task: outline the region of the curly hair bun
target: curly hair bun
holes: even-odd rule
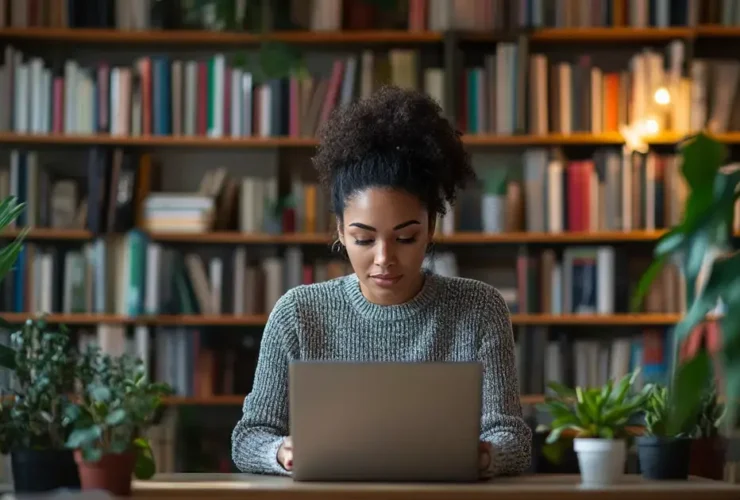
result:
[[[475,178],[468,153],[464,149],[460,135],[443,115],[442,110],[436,101],[425,93],[392,86],[384,86],[367,98],[335,110],[319,132],[320,144],[313,161],[322,182],[331,192],[335,211],[339,213],[344,201],[354,192],[370,186],[379,186],[401,188],[419,196],[431,212],[445,214],[445,202],[454,203],[457,190],[463,188],[467,181]]]

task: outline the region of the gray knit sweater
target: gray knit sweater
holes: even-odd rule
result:
[[[242,472],[290,475],[275,458],[281,441],[289,432],[288,403],[288,368],[290,360],[395,361],[480,361],[484,369],[482,427],[481,439],[491,443],[494,451],[488,475],[508,475],[520,473],[529,467],[531,454],[531,430],[524,422],[519,398],[513,336],[508,309],[501,295],[491,286],[475,280],[444,277],[427,272],[422,291],[409,302],[394,306],[380,306],[367,301],[361,293],[357,276],[351,275],[317,284],[296,287],[287,292],[274,307],[264,330],[252,392],[245,399],[242,417],[232,433],[232,459]]]

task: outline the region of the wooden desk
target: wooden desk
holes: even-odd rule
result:
[[[499,478],[492,481],[469,484],[408,484],[370,483],[308,483],[294,482],[288,478],[265,476],[218,474],[174,474],[157,476],[149,481],[135,481],[134,486],[134,497],[138,499],[150,498],[209,499],[232,498],[263,500],[423,500],[584,500],[588,499],[611,500],[682,500],[686,499],[719,500],[740,500],[740,485],[699,479],[671,482],[648,482],[637,476],[626,476],[624,483],[608,489],[586,489],[580,485],[580,475],[535,475],[512,478]]]

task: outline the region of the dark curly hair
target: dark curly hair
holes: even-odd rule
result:
[[[424,93],[385,85],[368,98],[335,110],[320,131],[320,145],[312,161],[319,174],[320,180],[331,196],[332,210],[341,219],[345,203],[354,194],[368,187],[388,187],[400,189],[418,197],[428,210],[430,218],[447,213],[445,202],[454,203],[457,190],[463,188],[467,181],[475,179],[469,155],[464,149],[460,134],[443,115],[440,107],[434,99]]]

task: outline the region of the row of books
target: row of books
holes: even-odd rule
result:
[[[543,327],[517,327],[516,354],[521,394],[550,394],[547,383],[554,382],[569,386],[598,387],[610,380],[618,380],[639,367],[641,371],[635,385],[638,389],[646,383],[666,383],[674,357],[672,353],[672,328],[646,328],[633,331],[610,332],[606,335],[592,336],[577,336],[561,331],[551,331]]]
[[[724,132],[733,128],[722,112],[729,106],[725,94],[731,91],[731,98],[737,85],[725,68],[737,66],[731,62],[692,61],[691,79],[682,76],[686,46],[681,40],[670,43],[664,53],[654,49],[643,49],[633,54],[621,70],[614,64],[580,49],[576,57],[532,53],[524,37],[517,43],[498,43],[495,54],[485,55],[481,64],[472,63],[465,69],[465,84],[459,97],[458,127],[469,135],[488,134],[507,135],[528,133],[533,135],[620,132],[624,127],[647,120],[653,120],[654,132],[670,130],[681,134],[701,129],[708,123],[714,132]],[[662,88],[669,102],[657,103],[654,96]],[[705,75],[714,71],[718,76],[707,82]]]
[[[260,81],[257,74],[234,62],[223,53],[197,60],[174,59],[167,56],[143,56],[128,66],[102,62],[90,67],[68,58],[62,67],[50,68],[41,57],[29,57],[8,45],[0,76],[0,131],[36,134],[110,134],[123,137],[154,136],[203,137],[313,137],[335,108],[369,96],[384,83],[425,91],[446,109],[444,69],[437,67],[420,68],[420,58],[417,50],[395,49],[383,53],[365,49],[361,54],[332,59],[327,72],[309,73]],[[716,134],[740,129],[740,100],[737,96],[740,64],[729,60],[692,59],[687,76],[683,75],[686,47],[680,40],[670,43],[664,53],[654,49],[638,50],[620,70],[583,51],[573,58],[531,52],[524,38],[518,43],[498,43],[494,53],[484,56],[481,63],[468,62],[458,98],[457,126],[469,135],[556,134],[620,132],[623,127],[650,121],[649,132],[689,133],[706,127]]]
[[[30,57],[8,44],[0,74],[0,131],[37,134],[88,134],[103,133],[119,136],[158,135],[224,137],[313,137],[334,108],[368,96],[383,83],[418,89],[416,67],[417,51],[400,49],[378,54],[365,50],[360,57],[354,55],[334,60],[330,74],[315,74],[259,80],[260,75],[229,59],[222,53],[196,60],[173,59],[166,56],[144,56],[127,66],[103,62],[88,66],[69,58],[60,67],[51,67],[39,56]],[[438,67],[425,71],[424,88],[441,103],[443,94],[443,72]]]
[[[81,170],[59,164],[39,151],[11,150],[8,165],[0,165],[0,197],[15,196],[27,205],[18,220],[18,227],[48,227],[62,229],[89,229],[97,234],[122,233],[134,227],[153,233],[175,232],[196,234],[214,231],[278,234],[292,233],[329,235],[334,228],[328,197],[307,170],[298,165],[282,173],[247,174],[222,167],[206,168],[199,183],[188,190],[172,191],[158,190],[165,173],[150,154],[138,154],[118,148],[95,147],[84,153],[86,165]],[[487,156],[478,161],[479,181],[464,190],[435,228],[440,235],[451,235],[461,231],[494,234],[525,231],[543,233],[656,230],[672,227],[680,222],[688,189],[679,168],[679,157],[674,154],[631,154],[612,147],[598,149],[591,157],[570,159],[558,148],[530,148],[518,155]],[[738,203],[733,230],[740,231],[740,207]],[[284,188],[278,190],[282,176]]]

